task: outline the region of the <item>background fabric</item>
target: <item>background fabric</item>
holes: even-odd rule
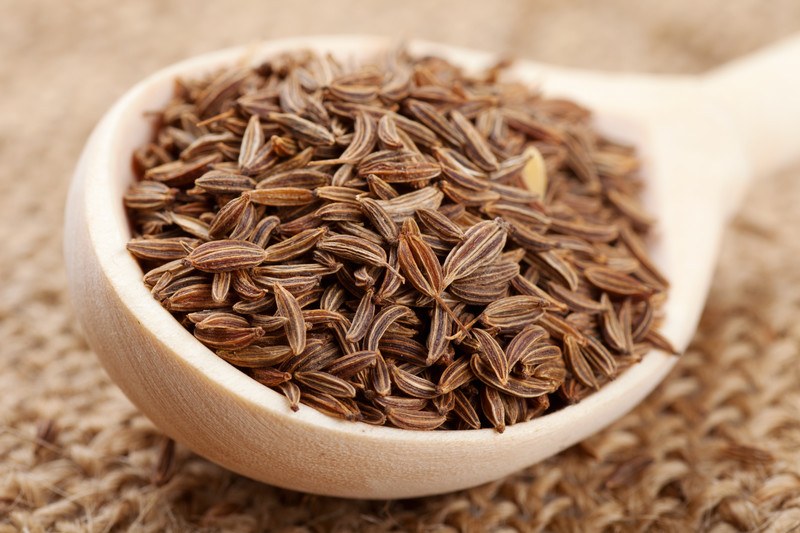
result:
[[[800,167],[762,178],[752,187],[728,233],[702,323],[691,348],[661,387],[633,412],[603,432],[541,464],[490,485],[448,495],[405,501],[353,501],[311,496],[273,488],[230,473],[178,446],[174,463],[164,476],[157,464],[166,440],[124,397],[104,374],[82,337],[66,296],[61,250],[63,206],[70,175],[88,133],[107,107],[133,83],[156,69],[193,54],[279,36],[352,32],[423,38],[490,50],[502,54],[596,69],[696,73],[800,29],[800,4],[794,0],[557,1],[553,0],[360,2],[355,0],[200,2],[145,0],[136,2],[0,0],[0,531],[390,531],[792,531],[800,527],[800,240],[796,239],[800,221]]]

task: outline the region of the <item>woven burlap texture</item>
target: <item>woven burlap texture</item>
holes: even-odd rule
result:
[[[153,70],[194,53],[265,38],[297,34],[359,32],[432,39],[570,65],[619,70],[698,72],[800,28],[800,4],[792,0],[763,3],[755,0],[562,2],[536,1],[272,2],[104,2],[100,0],[65,2],[0,0],[0,369],[0,531],[458,531],[791,531],[800,525],[800,243],[796,237],[800,221],[800,168],[761,178],[750,191],[728,233],[700,328],[690,348],[661,387],[633,412],[603,432],[541,464],[490,485],[448,495],[405,501],[355,501],[311,496],[273,488],[230,473],[178,446],[173,467],[162,479],[155,474],[165,439],[124,397],[105,375],[82,337],[66,295],[61,253],[63,205],[71,172],[86,137],[105,109],[131,84]]]

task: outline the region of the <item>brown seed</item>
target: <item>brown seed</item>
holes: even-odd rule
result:
[[[212,348],[231,350],[246,347],[263,335],[263,329],[256,327],[251,327],[247,320],[242,317],[228,313],[214,313],[195,326],[194,335],[202,342]]]
[[[303,393],[302,402],[313,407],[317,410],[331,416],[342,418],[349,421],[359,421],[361,418],[361,414],[356,403],[353,400],[344,398],[336,398],[328,394],[311,391],[307,391]]]
[[[501,252],[506,241],[506,234],[505,225],[498,219],[491,221],[484,221],[468,229],[465,233],[464,240],[454,247],[446,259],[443,266],[444,283],[445,287],[454,281],[470,274],[483,265],[494,261]]]
[[[266,177],[262,178],[257,184],[257,189],[265,189],[284,188],[289,187],[293,188],[310,189],[327,186],[331,184],[331,177],[329,174],[308,168],[295,168],[275,173],[271,173]]]
[[[456,128],[465,139],[464,146],[467,154],[471,160],[484,170],[493,171],[498,169],[498,162],[485,138],[475,129],[474,125],[461,114],[457,111],[453,110],[450,115]]]
[[[643,211],[641,207],[636,203],[634,199],[629,196],[624,194],[620,191],[611,189],[606,194],[610,202],[635,224],[646,227],[653,224],[654,220],[650,215]]]
[[[668,281],[649,256],[641,240],[630,228],[623,226],[620,230],[620,235],[621,239],[631,253],[639,262],[661,285],[665,290],[669,285]]]
[[[293,354],[286,362],[281,365],[281,369],[292,373],[299,371],[317,370],[323,368],[335,359],[337,347],[331,341],[331,336],[309,335],[304,350],[297,354]],[[283,341],[282,336],[276,336],[278,341]]]
[[[304,309],[302,313],[303,314],[304,322],[313,329],[318,325],[328,326],[329,327],[336,323],[343,324],[348,324],[349,322],[345,316],[338,312],[324,309]]]
[[[279,384],[279,388],[289,402],[292,411],[299,411],[299,404],[301,396],[301,392],[299,388],[295,383],[290,381]]]
[[[377,351],[379,347],[378,345],[382,336],[393,323],[399,320],[413,316],[413,312],[407,307],[400,305],[392,305],[384,308],[376,315],[367,333],[364,343],[365,350]]]
[[[598,313],[604,311],[607,306],[601,302],[592,299],[580,293],[572,291],[556,283],[549,283],[548,288],[551,293],[569,306],[572,311],[591,313]]]
[[[387,419],[393,424],[401,429],[420,430],[433,430],[445,423],[446,417],[434,412],[428,411],[410,411],[397,408],[387,409]]]
[[[295,187],[275,187],[264,189],[255,189],[244,194],[249,201],[261,205],[277,207],[292,206],[301,206],[308,205],[314,202],[316,198],[314,193],[307,189]]]
[[[416,211],[421,208],[438,209],[441,204],[444,195],[441,191],[434,187],[429,186],[409,193],[397,196],[389,200],[379,200],[378,202],[392,217],[395,222],[400,223],[407,218],[413,216]]]
[[[358,342],[365,336],[375,314],[375,306],[373,300],[373,290],[369,289],[362,297],[358,307],[353,317],[351,325],[346,334],[346,339],[350,342]]]
[[[372,406],[357,401],[356,403],[361,413],[361,422],[379,426],[385,425],[387,420],[386,415],[378,409]]]
[[[633,353],[633,349],[632,320],[632,316],[631,303],[630,299],[625,299],[620,307],[619,316],[618,315],[619,321],[623,335],[624,353],[630,354]]]
[[[455,405],[455,396],[452,392],[435,397],[432,401],[437,413],[440,415],[445,416],[453,410]]]
[[[271,368],[254,368],[251,372],[251,377],[260,383],[270,387],[276,387],[288,381],[293,377],[290,373]]]
[[[449,293],[463,302],[474,305],[483,305],[506,297],[508,293],[508,285],[505,283],[498,283],[481,285],[473,283],[456,282],[450,286]]]
[[[560,383],[555,383],[551,380],[532,378],[520,379],[512,375],[505,384],[501,382],[487,364],[482,361],[481,357],[474,353],[470,361],[471,368],[475,376],[479,378],[483,383],[513,396],[523,398],[533,398],[554,392],[560,385]]]
[[[506,424],[511,425],[523,420],[523,411],[526,405],[526,400],[505,394],[501,394],[501,399],[504,410]]]
[[[479,207],[501,200],[500,194],[489,189],[476,191],[456,185],[450,181],[443,181],[439,183],[439,187],[448,199],[457,204],[469,207]]]
[[[551,231],[579,237],[594,242],[608,242],[617,238],[619,231],[615,224],[592,224],[585,222],[569,221],[556,218],[552,218],[549,227]]]
[[[376,98],[379,88],[374,85],[369,84],[347,83],[335,82],[328,85],[327,88],[331,95],[339,99],[351,102],[362,103],[367,103]]]
[[[509,342],[505,350],[509,368],[513,368],[517,363],[528,364],[541,361],[539,354],[534,355],[537,348],[541,346],[541,342],[550,336],[545,329],[540,326],[532,325],[524,328]],[[553,346],[557,349],[559,347]],[[558,351],[560,356],[560,349]]]
[[[251,233],[248,238],[249,241],[254,243],[263,248],[266,248],[272,235],[273,231],[277,228],[280,223],[280,219],[275,216],[268,216],[261,219]]]
[[[471,429],[480,429],[481,423],[479,416],[472,402],[459,390],[453,390],[454,402],[454,411],[463,422]]]
[[[569,309],[565,304],[555,299],[548,293],[521,275],[516,275],[511,281],[511,285],[515,290],[521,294],[540,298],[541,305],[549,310],[560,312],[565,312]]]
[[[213,153],[188,162],[180,161],[172,161],[150,169],[145,172],[145,179],[160,182],[171,187],[177,187],[191,184],[208,170],[212,164],[219,162],[222,159],[220,154]]]
[[[397,197],[399,195],[395,188],[386,182],[373,174],[369,174],[366,178],[370,192],[380,200],[387,201]]]
[[[381,303],[392,297],[398,291],[405,280],[399,273],[399,266],[397,258],[397,251],[395,247],[391,247],[389,252],[388,263],[392,268],[386,270],[384,277],[376,296],[376,302]]]
[[[327,229],[323,227],[303,231],[278,243],[271,245],[264,250],[264,261],[273,263],[291,260],[301,256],[313,248],[323,237],[326,233]]]
[[[186,246],[193,247],[198,246],[201,242],[197,239],[177,238],[153,239],[141,238],[143,239],[133,239],[127,243],[127,249],[136,257],[143,259],[165,261],[171,261],[177,259],[181,259],[187,256]]]
[[[292,350],[295,355],[299,354],[305,349],[306,343],[306,328],[301,308],[296,298],[279,283],[277,283],[272,286],[275,294],[275,303],[277,307],[277,314],[287,319],[285,330],[288,342]]]
[[[505,260],[501,258],[491,263],[477,269],[472,273],[452,283],[450,287],[451,292],[458,290],[462,291],[473,290],[480,290],[485,287],[490,286],[500,286],[506,289],[509,284],[519,273],[520,267],[516,261]]]
[[[617,368],[617,364],[614,358],[602,343],[598,339],[593,336],[587,336],[587,342],[585,347],[581,348],[583,354],[585,358],[593,368],[597,370],[609,379],[616,375]],[[631,346],[630,354],[633,351]]]
[[[359,174],[363,176],[374,175],[388,183],[408,184],[418,182],[423,182],[438,177],[442,170],[441,166],[437,163],[429,161],[387,161],[385,162],[378,162],[367,165],[363,165],[359,167]]]
[[[435,384],[428,380],[410,373],[392,364],[390,364],[389,369],[393,381],[397,388],[414,398],[433,398],[439,395],[436,389]]]
[[[396,124],[398,130],[398,134],[404,133],[408,135],[413,142],[419,143],[428,146],[436,145],[438,142],[436,134],[424,125],[396,113],[389,112],[385,114],[388,114]]]
[[[563,381],[563,356],[562,351],[558,346],[547,343],[541,343],[532,348],[525,354],[520,362],[522,365],[522,374],[528,377],[544,377],[547,372],[549,377],[550,370],[556,370],[558,374],[558,382]]]
[[[435,107],[420,100],[408,99],[406,105],[410,114],[448,143],[458,146],[464,143],[464,135],[445,118]]]
[[[248,197],[244,196],[240,196],[227,203],[221,208],[210,222],[209,231],[210,236],[214,238],[218,238],[222,237],[236,226],[239,220],[250,203]]]
[[[502,348],[494,337],[484,330],[476,328],[472,330],[472,334],[478,342],[480,349],[479,354],[482,360],[491,370],[496,378],[501,384],[505,385],[508,381],[510,370],[508,358]]]
[[[481,391],[481,403],[482,411],[491,425],[499,434],[505,431],[505,413],[504,404],[501,398],[501,393],[491,387],[484,387]]]
[[[425,363],[428,366],[432,365],[442,358],[448,346],[452,319],[442,303],[436,303],[433,308],[430,326],[430,330],[427,339],[427,345],[428,351]]]
[[[302,118],[298,116],[286,113],[269,113],[267,118],[283,127],[297,138],[311,145],[330,146],[335,145],[335,139],[332,133],[324,127]]]
[[[656,348],[668,353],[677,355],[680,353],[671,343],[668,339],[658,332],[651,329],[647,333],[644,340]]]
[[[254,231],[258,222],[259,214],[256,207],[252,204],[248,203],[242,212],[236,224],[229,234],[230,239],[237,240],[241,239],[246,240]]]
[[[388,266],[386,254],[385,250],[379,246],[362,238],[343,235],[331,235],[324,238],[317,244],[317,248],[356,263],[377,266]]]
[[[263,262],[266,256],[265,250],[255,244],[242,240],[222,239],[201,244],[189,253],[184,260],[187,264],[201,271],[214,273],[231,271],[255,266]]]
[[[424,208],[416,210],[416,216],[424,226],[435,234],[440,238],[448,242],[458,243],[464,239],[464,233],[462,229],[448,218],[439,212],[435,210]]]
[[[354,134],[353,140],[339,158],[343,162],[356,164],[371,152],[378,139],[375,120],[364,112],[358,112],[355,117]]]
[[[198,218],[174,213],[170,213],[169,216],[171,222],[187,233],[204,241],[207,241],[211,239],[209,232],[209,225]]]
[[[238,68],[234,68],[223,72],[214,78],[212,82],[201,90],[197,96],[197,106],[198,116],[202,117],[217,114],[223,101],[236,93],[241,85],[250,74],[249,70]]]
[[[473,380],[474,376],[470,368],[469,359],[463,358],[448,365],[442,373],[437,386],[437,391],[441,394],[445,394],[456,390]]]
[[[222,302],[226,300],[229,294],[232,276],[231,272],[219,272],[214,275],[212,283],[212,299],[217,302]]]
[[[546,312],[538,319],[538,324],[544,328],[550,335],[558,339],[562,339],[567,336],[572,336],[580,345],[585,344],[586,340],[583,334],[571,324],[567,321],[555,314],[550,312]]]
[[[387,330],[387,331],[382,337],[379,343],[380,352],[386,357],[408,362],[421,367],[427,365],[427,358],[428,350],[419,342],[407,336]]]
[[[124,204],[128,209],[140,211],[152,211],[162,209],[168,207],[175,200],[175,191],[166,185],[156,181],[141,181],[132,185],[126,192],[123,198]]]
[[[599,389],[599,384],[580,347],[575,338],[569,334],[564,337],[564,351],[565,361],[573,376],[584,385],[595,389]]]
[[[381,247],[385,246],[385,242],[382,236],[374,231],[366,227],[362,223],[340,222],[337,225],[337,229],[343,233]]]
[[[553,392],[563,385],[567,376],[565,364],[560,353],[558,357],[553,357],[547,360],[537,364],[527,365],[523,367],[523,375],[527,378],[521,382],[524,383],[537,384],[534,386],[547,388],[548,392]]]
[[[218,170],[211,170],[195,180],[195,185],[212,194],[229,195],[237,195],[241,193],[255,188],[256,182],[250,177]]]
[[[349,383],[343,379],[334,375],[325,372],[315,371],[295,372],[294,379],[301,385],[315,390],[319,392],[329,394],[334,397],[349,398],[355,397],[356,393],[356,389]]]
[[[520,331],[524,328],[536,322],[544,313],[540,299],[532,296],[519,295],[506,297],[491,303],[485,308],[480,318],[481,322],[489,327],[499,328],[503,330]]]
[[[279,284],[290,293],[297,297],[319,286],[319,276],[299,276],[292,278],[275,278],[266,276],[258,275],[255,270],[252,276],[253,281],[260,286],[269,289],[274,288],[274,284]]]
[[[227,157],[221,146],[225,146],[227,150],[230,147],[223,143],[235,141],[235,136],[228,132],[224,132],[219,134],[210,133],[201,135],[193,141],[185,148],[181,152],[180,159],[184,161],[189,161],[201,156],[205,155],[210,151],[217,150],[223,157]],[[236,153],[238,158],[238,149]]]
[[[399,230],[388,211],[375,200],[370,198],[359,198],[358,201],[363,212],[373,225],[379,234],[390,244],[395,244],[398,238]]]
[[[363,212],[358,206],[351,203],[337,202],[332,202],[324,205],[314,212],[314,217],[320,221],[329,222],[343,222],[362,223],[363,219]]]
[[[551,222],[552,218],[537,209],[503,201],[499,201],[489,205],[483,206],[482,210],[491,216],[501,217],[513,224],[518,224],[519,228],[542,233]]]
[[[248,125],[243,135],[239,155],[238,164],[243,170],[247,171],[256,160],[259,151],[265,141],[264,135],[258,115],[252,115],[249,120]]]
[[[380,352],[376,352],[377,356],[375,360],[375,364],[370,373],[371,382],[372,388],[378,396],[388,396],[391,392],[391,377],[387,363]],[[376,350],[368,350],[372,352]]]
[[[487,198],[496,199],[500,198],[496,193],[487,193],[491,185],[484,175],[477,175],[472,171],[462,166],[450,166],[454,164],[451,162],[450,164],[442,163],[442,176],[448,181],[450,186],[447,190],[449,192],[448,196],[456,198],[464,198],[473,205],[481,205],[477,201],[469,197],[468,191],[473,191],[483,193],[484,195],[478,195],[482,200]],[[490,194],[488,197],[485,194]]]
[[[398,262],[408,281],[419,291],[432,298],[439,298],[444,285],[443,278],[443,271],[438,259],[429,245],[421,239],[419,229],[413,219],[409,219],[404,222],[397,249]]]
[[[627,348],[626,341],[627,336],[619,317],[607,294],[603,293],[601,297],[601,302],[605,307],[604,311],[601,316],[602,331],[604,339],[614,349],[621,353],[626,353]]]
[[[266,332],[271,332],[283,329],[288,320],[284,317],[280,316],[254,314],[250,316],[251,325],[261,327]],[[305,318],[305,312],[304,314],[304,320]]]
[[[396,123],[389,114],[385,114],[379,120],[377,132],[378,138],[385,148],[397,150],[398,149],[403,148],[403,141],[398,135]]]
[[[355,206],[359,206],[359,196],[363,194],[362,190],[354,188],[342,186],[326,186],[322,187],[318,187],[314,192],[315,196],[320,199],[335,202],[349,203]]]
[[[538,231],[526,225],[512,223],[509,225],[510,231],[510,236],[513,241],[521,246],[526,250],[531,252],[538,253],[544,252],[558,247],[558,242],[551,237],[546,236],[544,231]]]
[[[274,309],[274,297],[270,295],[266,295],[265,291],[265,295],[259,298],[249,301],[239,301],[233,304],[233,310],[238,313],[245,314],[254,314]]]
[[[211,293],[211,284],[203,283],[194,283],[177,290],[162,301],[162,305],[169,310],[173,312],[188,312],[226,307],[230,305],[231,300],[219,301],[214,300]]]
[[[579,283],[579,275],[575,269],[563,255],[552,251],[538,252],[533,257],[534,261],[539,265],[545,268],[555,277],[564,283],[569,289],[573,291],[577,290]]]
[[[325,369],[329,373],[344,379],[348,379],[358,373],[375,365],[378,352],[366,350],[363,350],[344,355]]]
[[[307,230],[320,228],[320,221],[316,216],[314,212],[307,212],[305,210],[311,210],[313,206],[298,207],[299,211],[306,212],[306,214],[294,217],[292,216],[298,212],[290,213],[281,213],[287,221],[279,225],[277,230],[280,235],[287,236],[291,236]]]

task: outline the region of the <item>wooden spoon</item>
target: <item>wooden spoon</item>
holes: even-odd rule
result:
[[[304,406],[294,414],[282,396],[252,380],[199,343],[150,294],[142,283],[142,271],[125,247],[131,233],[120,199],[133,177],[129,164],[133,150],[148,140],[152,129],[143,112],[160,108],[170,99],[175,77],[196,77],[236,62],[252,63],[289,49],[310,48],[345,57],[371,56],[390,45],[383,39],[345,36],[283,40],[207,54],[164,69],[136,85],[115,104],[95,129],[81,157],[69,195],[66,218],[65,245],[69,283],[76,312],[89,341],[107,371],[130,399],[165,433],[205,457],[243,475],[283,487],[320,494],[365,498],[407,498],[456,490],[497,479],[553,455],[607,426],[639,403],[671,369],[678,358],[655,351],[599,391],[579,403],[530,422],[511,426],[501,435],[492,430],[417,432],[336,420]],[[654,257],[672,282],[663,332],[680,351],[686,347],[696,327],[710,283],[721,234],[751,175],[769,173],[798,155],[800,146],[793,132],[800,120],[800,38],[701,76],[654,76],[578,71],[525,62],[517,63],[511,73],[523,81],[540,84],[547,95],[569,97],[596,111],[598,127],[609,135],[639,147],[647,186],[645,203],[659,221],[651,243]],[[490,54],[416,41],[409,46],[413,53],[435,53],[473,70],[494,62]]]

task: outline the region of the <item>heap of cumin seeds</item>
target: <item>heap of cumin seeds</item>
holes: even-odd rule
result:
[[[145,282],[156,298],[203,344],[259,382],[283,393],[295,411],[301,402],[335,417],[409,429],[465,429],[492,427],[499,431],[582,399],[654,347],[672,350],[656,330],[668,283],[649,259],[642,240],[652,222],[638,205],[637,161],[631,148],[614,143],[591,129],[589,112],[572,102],[547,98],[519,84],[498,82],[499,67],[475,78],[437,57],[413,58],[400,51],[369,64],[347,68],[334,59],[303,52],[281,56],[253,69],[232,69],[201,80],[178,80],[173,100],[158,114],[156,137],[134,154],[133,165],[140,178],[123,197],[136,234],[127,247],[145,269]]]

